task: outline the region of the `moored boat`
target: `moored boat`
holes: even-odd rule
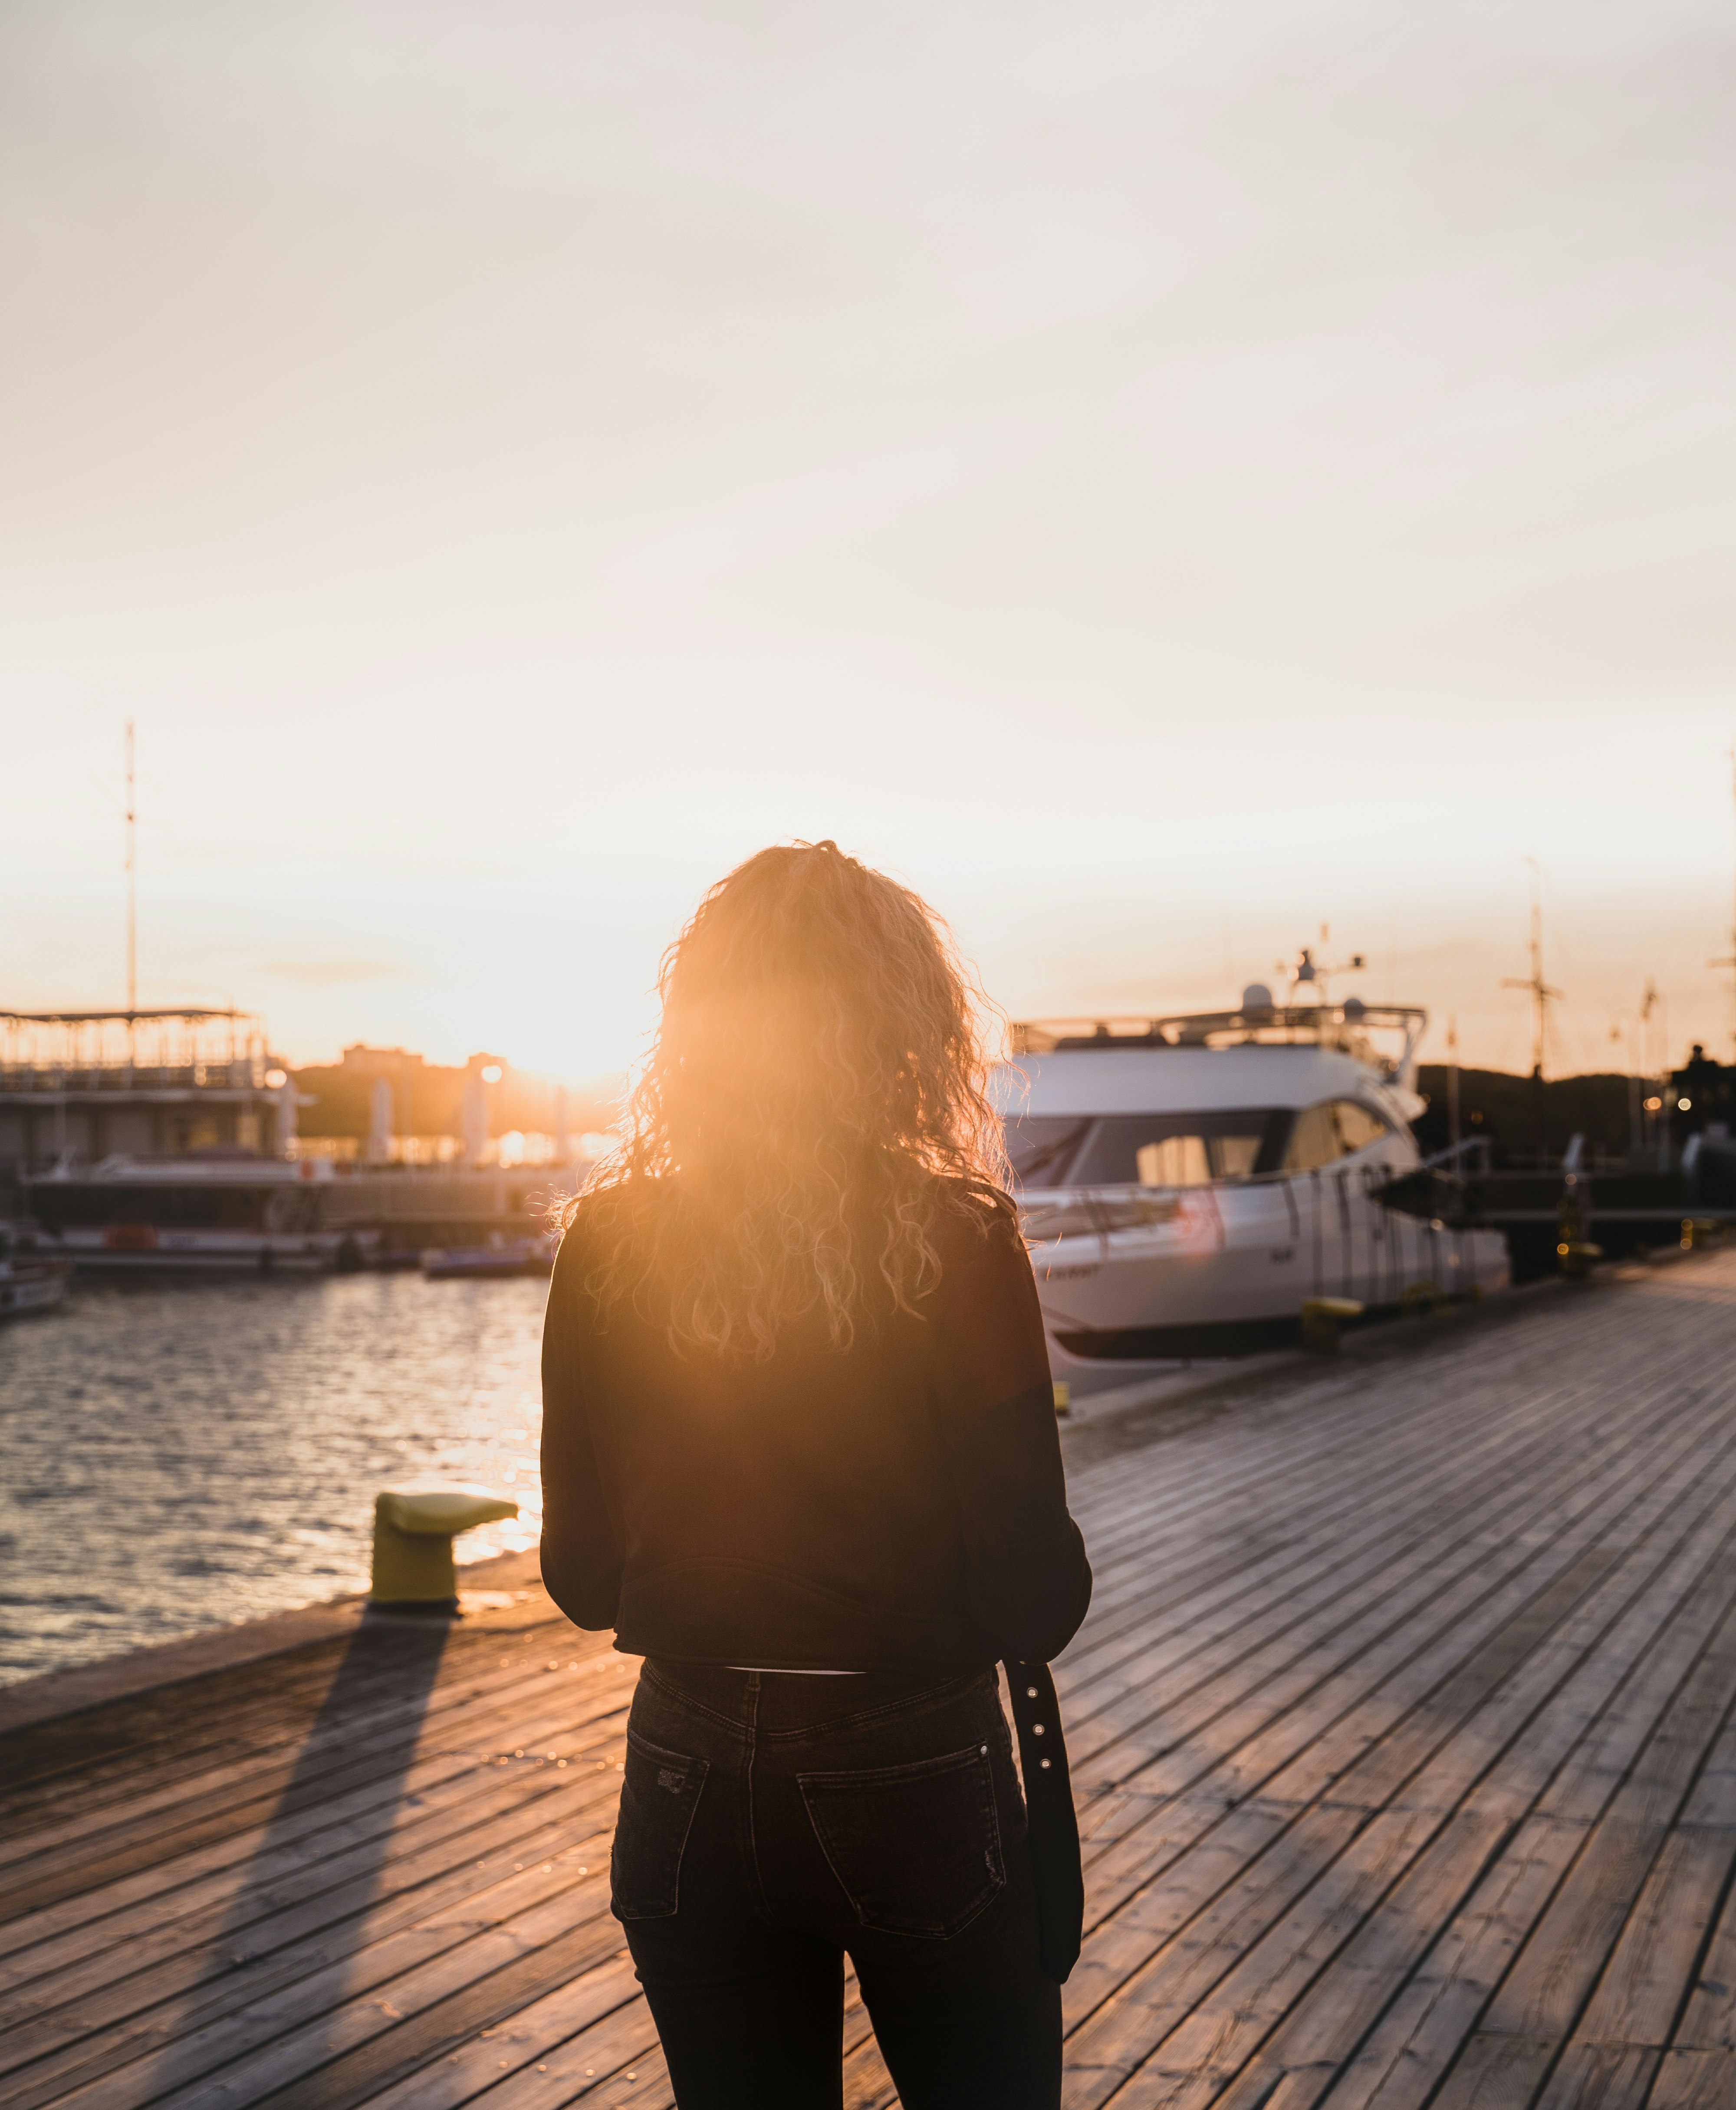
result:
[[[1511,1280],[1506,1242],[1498,1232],[1416,1215],[1380,1198],[1384,1190],[1422,1161],[1409,1125],[1426,1104],[1415,1092],[1415,1053],[1427,1016],[1417,1007],[1318,1003],[1281,1007],[1257,984],[1233,1012],[1153,1018],[1046,1021],[1013,1028],[1014,1057],[994,1079],[1057,1378],[1086,1390],[1136,1375],[1138,1365],[1240,1352],[1296,1338],[1304,1302],[1329,1297],[1371,1313],[1483,1294]]]
[[[0,1320],[45,1312],[64,1302],[72,1271],[69,1261],[39,1251],[35,1225],[0,1224]]]
[[[428,1279],[494,1279],[549,1275],[552,1270],[559,1238],[543,1234],[509,1239],[496,1233],[485,1245],[427,1249],[421,1257],[422,1272]]]

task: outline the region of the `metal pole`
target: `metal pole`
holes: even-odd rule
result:
[[[1627,1034],[1629,1066],[1629,1163],[1637,1166],[1641,1161],[1643,1150],[1643,1116],[1642,1112],[1643,1050],[1639,1041],[1639,1029],[1635,1021],[1629,1019]]]
[[[1535,858],[1525,858],[1531,872],[1532,898],[1530,926],[1531,974],[1528,980],[1504,980],[1503,987],[1529,989],[1534,1003],[1534,1059],[1533,1078],[1539,1165],[1547,1165],[1546,1105],[1543,1071],[1547,1048],[1548,1004],[1563,994],[1547,985],[1543,973],[1540,885],[1540,867]]]
[[[1460,1080],[1456,1016],[1449,1020],[1447,1045],[1449,1052],[1448,1085],[1448,1120],[1452,1161],[1455,1175],[1462,1171],[1460,1159],[1461,1133]]]
[[[1658,1169],[1666,1174],[1671,1168],[1670,1076],[1670,1071],[1667,995],[1660,998],[1661,1017],[1661,1048],[1660,1095],[1661,1103],[1658,1123],[1659,1151]]]
[[[135,744],[134,721],[129,718],[125,724],[125,867],[127,884],[126,969],[127,976],[127,1005],[130,1037],[133,1020],[137,1010],[136,850]]]

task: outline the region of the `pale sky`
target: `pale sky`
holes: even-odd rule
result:
[[[632,1057],[659,950],[708,881],[768,840],[829,835],[928,894],[1012,1015],[1222,1004],[1330,923],[1330,953],[1371,958],[1334,990],[1429,1005],[1434,1057],[1454,1016],[1466,1061],[1526,1067],[1526,855],[1542,863],[1549,978],[1566,992],[1552,1069],[1624,1066],[1611,1033],[1656,980],[1677,1060],[1692,1036],[1730,1050],[1731,792],[1736,667],[1736,16],[1710,0],[1457,6],[1034,4],[376,0],[3,0],[0,34],[0,1008],[122,1001],[121,725],[137,718],[141,758],[141,1001],[236,999],[299,1062],[362,1039],[587,1076]]]

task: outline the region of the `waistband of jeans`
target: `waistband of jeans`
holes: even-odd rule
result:
[[[759,1712],[763,1727],[773,1735],[781,1728],[795,1734],[807,1726],[895,1709],[927,1696],[965,1691],[982,1677],[993,1675],[991,1666],[870,1670],[850,1676],[818,1677],[772,1670],[755,1670],[647,1656],[645,1664],[655,1684],[720,1718],[739,1720],[747,1691],[755,1687],[760,1696]]]

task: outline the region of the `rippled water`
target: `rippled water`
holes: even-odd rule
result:
[[[496,1487],[521,1501],[521,1518],[469,1533],[457,1543],[461,1560],[534,1544],[540,1525],[538,1352],[546,1284],[537,1280],[426,1283],[418,1275],[356,1276],[265,1282],[78,1281],[65,1309],[0,1329],[0,1682],[356,1589],[367,1583],[374,1496],[379,1487],[426,1469]]]

